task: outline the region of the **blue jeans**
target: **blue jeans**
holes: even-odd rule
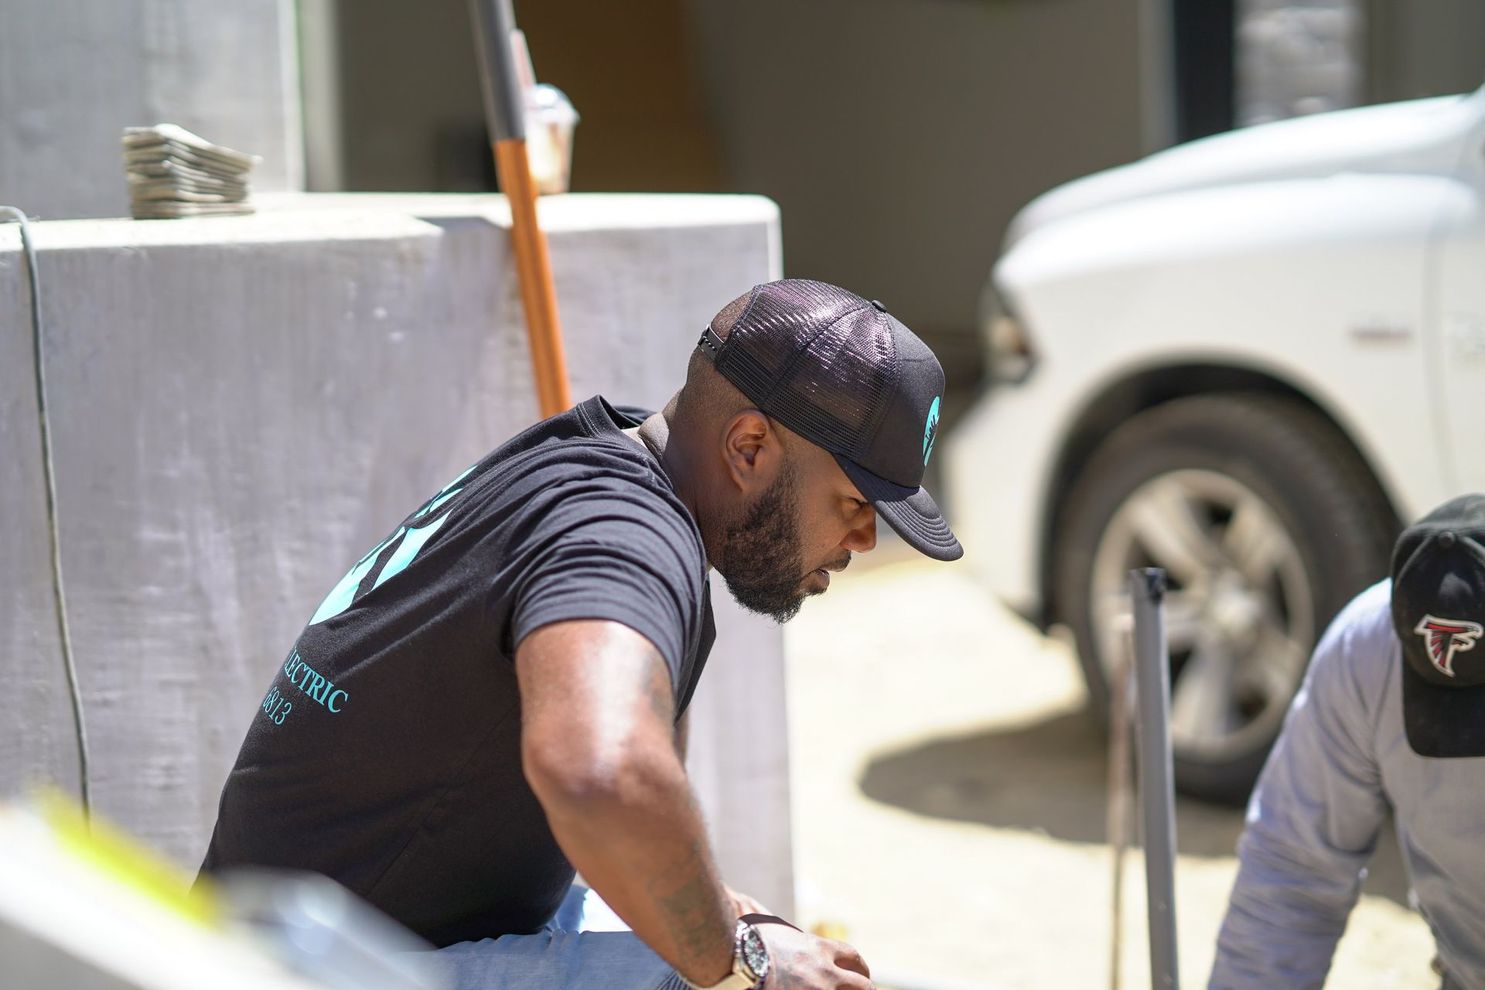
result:
[[[460,943],[437,950],[434,955],[447,976],[451,990],[690,990],[681,978],[632,932],[618,929],[622,924],[594,894],[575,883],[551,921],[539,933]]]

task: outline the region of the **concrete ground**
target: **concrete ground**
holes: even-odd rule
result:
[[[1073,655],[996,605],[961,565],[944,565],[913,556],[899,542],[858,561],[787,628],[794,835],[801,921],[825,927],[858,946],[882,984],[908,989],[1110,987],[1112,856],[1105,839],[1106,758],[1103,738],[1083,713],[1084,693]],[[1431,938],[1422,920],[1406,907],[1406,882],[1389,832],[1335,959],[1328,987],[1433,989]],[[1177,910],[1181,983],[1204,987],[1236,863],[1232,851],[1241,829],[1241,812],[1183,800],[1178,806]],[[1149,987],[1143,863],[1137,850],[1126,859],[1122,921],[1122,987]]]

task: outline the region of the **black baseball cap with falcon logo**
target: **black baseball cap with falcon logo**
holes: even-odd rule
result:
[[[1392,617],[1405,661],[1402,672],[1403,722],[1410,747],[1421,756],[1444,758],[1485,756],[1485,645],[1480,642],[1485,636],[1485,495],[1469,494],[1446,502],[1404,532],[1397,542],[1392,559]]]

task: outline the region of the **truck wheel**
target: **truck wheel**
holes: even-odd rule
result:
[[[1229,803],[1244,801],[1278,732],[1318,637],[1332,617],[1357,592],[1386,576],[1398,522],[1366,466],[1327,420],[1299,401],[1261,394],[1231,393],[1178,399],[1137,414],[1102,443],[1073,482],[1052,535],[1054,609],[1073,630],[1094,713],[1106,718],[1113,666],[1129,655],[1127,572],[1134,567],[1162,567],[1169,575],[1166,620],[1172,667],[1171,730],[1176,784],[1184,793]]]

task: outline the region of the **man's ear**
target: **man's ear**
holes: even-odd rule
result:
[[[748,493],[765,488],[772,482],[783,460],[782,438],[769,419],[757,409],[747,409],[738,413],[726,422],[722,438],[724,464],[733,483],[741,492]]]

